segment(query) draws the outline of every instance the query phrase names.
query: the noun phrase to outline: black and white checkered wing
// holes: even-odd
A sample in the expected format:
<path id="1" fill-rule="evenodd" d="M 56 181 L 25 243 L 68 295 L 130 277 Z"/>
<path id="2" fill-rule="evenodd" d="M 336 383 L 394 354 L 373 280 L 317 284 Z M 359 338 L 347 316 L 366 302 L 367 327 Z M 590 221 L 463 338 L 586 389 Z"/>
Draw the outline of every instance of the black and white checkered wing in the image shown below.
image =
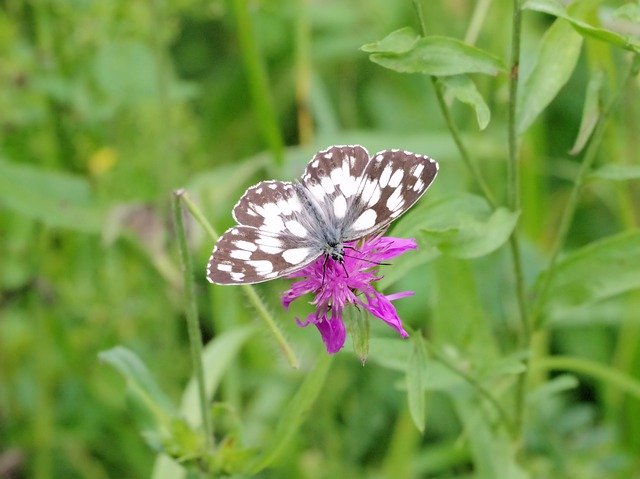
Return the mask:
<path id="1" fill-rule="evenodd" d="M 438 170 L 438 163 L 430 157 L 400 150 L 384 150 L 372 156 L 363 173 L 354 201 L 345 218 L 342 235 L 344 241 L 355 240 L 383 229 L 409 209 L 426 191 L 436 177 Z"/>
<path id="2" fill-rule="evenodd" d="M 307 227 L 303 226 L 304 208 L 292 184 L 287 182 L 273 181 L 266 181 L 249 188 L 233 209 L 233 217 L 239 224 L 226 231 L 219 240 L 214 249 L 207 266 L 207 279 L 211 282 L 219 284 L 248 284 L 257 283 L 284 276 L 306 265 L 322 254 L 317 242 L 311 235 Z"/>
<path id="3" fill-rule="evenodd" d="M 367 150 L 357 144 L 353 146 L 333 146 L 316 154 L 307 167 L 302 177 L 302 183 L 306 188 L 322 216 L 322 221 L 330 228 L 337 229 L 341 227 L 348 212 L 357 200 L 356 196 L 364 172 L 370 160 Z"/>

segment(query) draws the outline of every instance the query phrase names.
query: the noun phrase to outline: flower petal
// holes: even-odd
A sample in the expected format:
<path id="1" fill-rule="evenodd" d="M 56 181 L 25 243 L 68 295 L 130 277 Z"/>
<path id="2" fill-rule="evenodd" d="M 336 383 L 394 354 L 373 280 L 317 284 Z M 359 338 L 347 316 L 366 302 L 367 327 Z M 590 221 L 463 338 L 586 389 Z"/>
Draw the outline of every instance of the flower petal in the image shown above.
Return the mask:
<path id="1" fill-rule="evenodd" d="M 344 345 L 346 337 L 346 329 L 341 317 L 333 315 L 330 319 L 325 316 L 324 320 L 320 321 L 315 324 L 321 335 L 326 347 L 327 353 L 333 354 L 339 351 Z"/>
<path id="2" fill-rule="evenodd" d="M 375 291 L 371 295 L 367 295 L 368 303 L 366 306 L 371 313 L 384 321 L 399 332 L 402 337 L 409 337 L 408 333 L 404 329 L 401 321 L 398 316 L 395 308 L 389 299 L 384 295 Z"/>

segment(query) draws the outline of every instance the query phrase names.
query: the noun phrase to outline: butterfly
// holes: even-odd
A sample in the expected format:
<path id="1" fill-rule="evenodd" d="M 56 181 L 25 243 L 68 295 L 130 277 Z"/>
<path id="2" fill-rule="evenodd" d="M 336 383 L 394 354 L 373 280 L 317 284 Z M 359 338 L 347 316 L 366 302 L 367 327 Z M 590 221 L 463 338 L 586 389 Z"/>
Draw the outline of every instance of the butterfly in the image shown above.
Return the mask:
<path id="1" fill-rule="evenodd" d="M 233 217 L 237 223 L 220 237 L 207 264 L 207 280 L 217 284 L 253 284 L 288 275 L 304 267 L 323 255 L 340 262 L 345 258 L 344 244 L 381 231 L 415 204 L 432 183 L 438 173 L 438 163 L 430 157 L 396 149 L 381 151 L 372 156 L 361 145 L 333 146 L 316 154 L 308 164 L 300 180 L 295 182 L 263 181 L 247 189 L 233 209 Z"/>

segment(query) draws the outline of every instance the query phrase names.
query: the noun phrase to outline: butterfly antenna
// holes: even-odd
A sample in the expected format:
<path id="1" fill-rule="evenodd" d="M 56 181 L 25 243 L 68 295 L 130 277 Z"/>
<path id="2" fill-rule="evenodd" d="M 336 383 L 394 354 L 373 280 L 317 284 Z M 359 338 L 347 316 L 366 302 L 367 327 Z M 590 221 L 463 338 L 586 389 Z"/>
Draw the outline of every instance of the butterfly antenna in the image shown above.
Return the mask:
<path id="1" fill-rule="evenodd" d="M 357 259 L 371 264 L 378 265 L 382 265 L 386 266 L 392 264 L 390 263 L 380 262 L 369 260 L 360 256 L 361 257 L 351 255 L 347 255 L 345 252 L 344 256 L 347 257 Z M 355 248 L 351 246 L 344 246 L 344 248 L 353 250 L 358 253 L 362 253 L 360 251 Z"/>

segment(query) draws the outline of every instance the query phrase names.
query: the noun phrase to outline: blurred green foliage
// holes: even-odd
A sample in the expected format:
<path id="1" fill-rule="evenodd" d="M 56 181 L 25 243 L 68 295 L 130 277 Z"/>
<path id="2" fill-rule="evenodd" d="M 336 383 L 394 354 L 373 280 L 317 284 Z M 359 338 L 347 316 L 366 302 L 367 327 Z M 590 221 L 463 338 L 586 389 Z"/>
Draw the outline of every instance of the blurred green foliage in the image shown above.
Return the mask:
<path id="1" fill-rule="evenodd" d="M 507 180 L 512 2 L 504 0 L 421 1 L 422 25 L 411 1 L 367 0 L 4 0 L 0 2 L 0 478 L 99 478 L 177 477 L 185 471 L 159 451 L 182 461 L 196 478 L 199 470 L 260 471 L 260 477 L 640 478 L 640 266 L 638 164 L 640 110 L 638 78 L 628 84 L 602 132 L 593 172 L 586 177 L 556 270 L 544 273 L 583 158 L 640 42 L 638 2 L 529 0 L 523 3 L 519 106 L 515 119 L 520 143 L 521 207 L 503 207 L 510 187 Z M 247 186 L 266 178 L 295 179 L 317 149 L 355 142 L 373 151 L 397 147 L 427 154 L 440 161 L 440 175 L 429 193 L 390 233 L 416 238 L 421 247 L 384 270 L 383 287 L 417 292 L 396 305 L 413 338 L 405 342 L 374 321 L 366 366 L 359 361 L 366 347 L 349 345 L 330 362 L 315 331 L 296 327 L 294 317 L 308 313 L 306 304 L 285 312 L 279 304 L 283 279 L 256 288 L 300 359 L 301 370 L 292 370 L 262 326 L 240 290 L 206 284 L 203 269 L 214 242 L 187 216 L 201 329 L 207 343 L 203 356 L 219 453 L 212 463 L 204 464 L 184 314 L 184 289 L 170 212 L 171 191 L 184 186 L 219 232 L 231 225 L 231 208 Z M 527 308 L 539 306 L 540 322 L 524 345 L 509 242 L 517 222 Z M 485 200 L 443 119 L 435 88 L 440 90 L 467 148 L 498 202 Z M 536 294 L 548 276 L 550 288 L 542 301 Z M 517 398 L 524 377 L 524 397 Z"/>

